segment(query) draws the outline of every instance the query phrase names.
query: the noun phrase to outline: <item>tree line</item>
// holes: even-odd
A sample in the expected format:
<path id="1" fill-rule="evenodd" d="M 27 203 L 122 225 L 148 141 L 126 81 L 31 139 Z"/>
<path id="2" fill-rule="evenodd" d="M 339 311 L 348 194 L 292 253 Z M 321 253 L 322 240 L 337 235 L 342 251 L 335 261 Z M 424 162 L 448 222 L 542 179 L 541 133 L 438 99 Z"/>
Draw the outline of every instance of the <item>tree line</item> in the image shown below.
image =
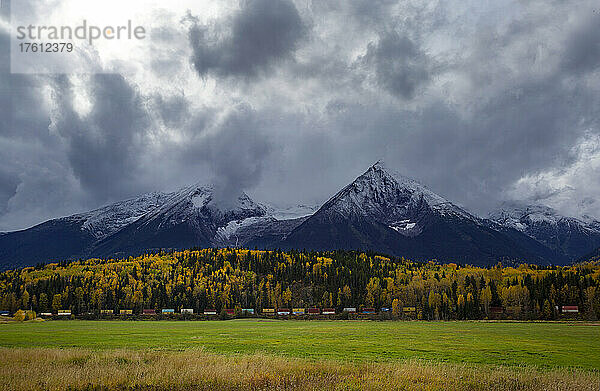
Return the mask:
<path id="1" fill-rule="evenodd" d="M 504 267 L 500 264 L 487 268 L 430 262 L 424 263 L 367 252 L 345 251 L 312 252 L 306 251 L 263 251 L 239 249 L 199 249 L 150 254 L 124 259 L 95 259 L 56 263 L 8 271 L 0 273 L 0 309 L 9 311 L 32 310 L 38 313 L 68 309 L 74 314 L 97 313 L 103 309 L 132 309 L 139 314 L 143 309 L 182 308 L 204 309 L 253 308 L 259 312 L 265 308 L 315 307 L 342 309 L 348 307 L 390 308 L 392 316 L 402 317 L 404 308 L 416 308 L 412 316 L 421 319 L 485 319 L 500 313 L 505 317 L 520 319 L 554 319 L 560 316 L 561 305 L 578 306 L 580 317 L 597 320 L 600 316 L 600 262 L 596 260 L 565 267 L 545 267 L 525 264 L 513 267 Z"/>

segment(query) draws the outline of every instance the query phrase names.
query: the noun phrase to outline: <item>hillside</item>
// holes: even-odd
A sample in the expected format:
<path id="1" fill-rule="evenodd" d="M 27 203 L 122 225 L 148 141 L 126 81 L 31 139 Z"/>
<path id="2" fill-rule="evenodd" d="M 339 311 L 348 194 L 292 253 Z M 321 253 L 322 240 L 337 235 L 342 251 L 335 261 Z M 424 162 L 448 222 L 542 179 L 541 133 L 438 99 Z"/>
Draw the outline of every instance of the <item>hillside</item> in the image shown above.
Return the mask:
<path id="1" fill-rule="evenodd" d="M 169 193 L 153 192 L 87 212 L 52 220 L 25 230 L 0 234 L 0 270 L 66 260 L 137 256 L 146 252 L 192 248 L 243 248 L 329 251 L 334 250 L 376 251 L 417 260 L 490 266 L 500 262 L 507 264 L 531 263 L 541 265 L 569 264 L 600 246 L 600 233 L 597 220 L 584 221 L 562 216 L 542 206 L 515 207 L 507 205 L 486 219 L 477 216 L 413 179 L 400 174 L 378 161 L 318 208 L 304 205 L 276 208 L 254 200 L 245 193 L 224 196 L 209 184 L 196 184 Z"/>
<path id="2" fill-rule="evenodd" d="M 555 209 L 539 204 L 532 204 L 526 205 L 514 202 L 508 202 L 502 204 L 498 209 L 490 213 L 490 219 L 505 227 L 519 231 L 533 238 L 552 250 L 564 255 L 569 261 L 574 261 L 600 246 L 600 233 L 598 221 L 591 219 L 584 220 L 560 215 Z"/>
<path id="3" fill-rule="evenodd" d="M 500 261 L 516 261 L 540 264 L 563 264 L 565 260 L 562 255 L 521 232 L 475 216 L 459 206 L 449 201 L 413 179 L 401 175 L 388 168 L 379 161 L 333 197 L 282 241 L 281 247 L 289 249 L 304 248 L 319 250 L 340 249 L 354 249 L 373 250 L 424 261 L 432 259 L 442 262 L 456 262 L 490 266 Z"/>

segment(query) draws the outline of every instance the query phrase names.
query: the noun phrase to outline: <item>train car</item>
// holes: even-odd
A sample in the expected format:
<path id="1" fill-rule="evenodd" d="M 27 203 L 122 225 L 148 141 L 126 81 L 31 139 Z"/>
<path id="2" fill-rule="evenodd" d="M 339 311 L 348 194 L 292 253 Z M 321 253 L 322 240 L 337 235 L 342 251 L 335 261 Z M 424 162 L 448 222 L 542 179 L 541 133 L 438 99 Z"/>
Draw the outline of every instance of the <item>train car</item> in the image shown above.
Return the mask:
<path id="1" fill-rule="evenodd" d="M 373 308 L 363 308 L 361 313 L 364 314 L 375 314 L 377 313 L 375 309 Z"/>
<path id="2" fill-rule="evenodd" d="M 491 307 L 490 308 L 490 313 L 495 314 L 500 314 L 504 313 L 504 309 L 503 307 L 493 306 Z"/>
<path id="3" fill-rule="evenodd" d="M 255 310 L 253 309 L 242 309 L 242 314 L 245 315 L 253 315 L 255 314 Z"/>
<path id="4" fill-rule="evenodd" d="M 307 312 L 309 316 L 310 315 L 319 315 L 321 312 L 319 308 L 308 308 Z"/>
<path id="5" fill-rule="evenodd" d="M 44 312 L 40 314 L 40 316 L 45 317 L 51 317 L 54 315 L 50 312 Z"/>
<path id="6" fill-rule="evenodd" d="M 305 315 L 305 309 L 303 308 L 293 308 L 292 311 L 293 314 L 296 315 Z"/>
<path id="7" fill-rule="evenodd" d="M 181 309 L 181 314 L 193 314 L 194 312 L 194 310 L 192 309 Z"/>
<path id="8" fill-rule="evenodd" d="M 149 316 L 154 315 L 156 315 L 156 311 L 153 309 L 143 309 L 142 314 L 143 315 Z"/>
<path id="9" fill-rule="evenodd" d="M 416 311 L 416 307 L 403 307 L 403 312 L 408 313 L 415 313 Z"/>
<path id="10" fill-rule="evenodd" d="M 562 313 L 579 313 L 578 306 L 562 306 Z"/>
<path id="11" fill-rule="evenodd" d="M 275 315 L 275 309 L 273 308 L 264 308 L 262 311 L 263 314 L 266 315 L 272 316 Z"/>
<path id="12" fill-rule="evenodd" d="M 203 312 L 204 315 L 217 315 L 217 311 L 214 309 L 205 309 Z"/>
<path id="13" fill-rule="evenodd" d="M 383 307 L 382 309 L 381 307 L 381 312 L 390 312 L 391 310 L 391 309 L 387 307 Z"/>
<path id="14" fill-rule="evenodd" d="M 113 310 L 111 309 L 104 309 L 99 312 L 103 315 L 113 315 Z"/>
<path id="15" fill-rule="evenodd" d="M 333 308 L 324 308 L 322 312 L 323 315 L 335 315 L 336 313 L 335 309 Z"/>
<path id="16" fill-rule="evenodd" d="M 343 310 L 343 312 L 352 313 L 356 313 L 357 311 L 358 310 L 354 307 L 345 307 Z"/>
<path id="17" fill-rule="evenodd" d="M 226 314 L 230 316 L 234 316 L 235 314 L 235 310 L 233 309 L 226 309 L 224 310 Z"/>
<path id="18" fill-rule="evenodd" d="M 174 314 L 175 312 L 175 310 L 173 309 L 162 309 L 161 312 L 163 314 Z"/>
<path id="19" fill-rule="evenodd" d="M 119 313 L 121 315 L 133 315 L 133 310 L 129 309 L 122 309 L 124 310 L 120 310 Z"/>
<path id="20" fill-rule="evenodd" d="M 277 315 L 284 316 L 290 315 L 290 310 L 286 308 L 285 308 L 278 309 L 277 314 Z"/>
<path id="21" fill-rule="evenodd" d="M 56 315 L 63 316 L 69 316 L 71 315 L 71 311 L 69 310 L 58 310 L 58 314 Z"/>
<path id="22" fill-rule="evenodd" d="M 10 315 L 9 311 L 0 311 L 0 316 L 10 316 Z"/>

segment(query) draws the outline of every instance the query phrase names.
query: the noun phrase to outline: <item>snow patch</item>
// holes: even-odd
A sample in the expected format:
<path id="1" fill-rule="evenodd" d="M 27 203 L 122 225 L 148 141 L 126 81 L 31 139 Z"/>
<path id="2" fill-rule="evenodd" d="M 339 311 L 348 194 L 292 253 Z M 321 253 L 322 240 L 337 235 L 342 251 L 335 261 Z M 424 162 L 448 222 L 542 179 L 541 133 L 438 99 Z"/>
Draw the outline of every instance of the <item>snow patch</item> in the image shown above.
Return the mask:
<path id="1" fill-rule="evenodd" d="M 217 230 L 214 240 L 219 243 L 232 245 L 233 246 L 238 247 L 239 243 L 237 236 L 237 232 L 242 228 L 262 222 L 270 220 L 270 217 L 250 217 L 245 219 L 230 221 L 226 226 L 220 227 Z"/>
<path id="2" fill-rule="evenodd" d="M 415 223 L 406 223 L 403 225 L 390 225 L 389 227 L 393 229 L 398 232 L 404 231 L 411 230 L 415 228 L 417 224 Z"/>
<path id="3" fill-rule="evenodd" d="M 210 193 L 206 192 L 202 192 L 199 194 L 195 194 L 197 195 L 192 196 L 191 200 L 194 207 L 200 209 L 204 207 L 210 201 L 211 197 Z"/>
<path id="4" fill-rule="evenodd" d="M 281 206 L 267 205 L 267 213 L 274 218 L 278 220 L 286 220 L 299 218 L 309 216 L 315 213 L 320 207 L 316 205 L 308 205 L 300 204 L 298 205 L 294 205 L 282 207 Z"/>
<path id="5" fill-rule="evenodd" d="M 421 233 L 421 229 L 416 222 L 414 222 L 409 219 L 401 220 L 390 225 L 388 227 L 405 236 L 415 237 Z"/>

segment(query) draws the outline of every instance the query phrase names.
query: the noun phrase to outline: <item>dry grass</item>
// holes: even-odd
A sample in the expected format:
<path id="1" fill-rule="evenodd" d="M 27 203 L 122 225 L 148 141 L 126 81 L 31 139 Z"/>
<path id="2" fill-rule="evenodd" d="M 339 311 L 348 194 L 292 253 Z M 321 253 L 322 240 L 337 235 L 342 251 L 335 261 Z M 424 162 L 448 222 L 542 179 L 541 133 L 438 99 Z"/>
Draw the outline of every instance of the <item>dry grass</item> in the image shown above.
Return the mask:
<path id="1" fill-rule="evenodd" d="M 356 364 L 320 361 L 319 362 L 265 355 L 223 356 L 196 350 L 176 351 L 126 350 L 93 351 L 77 349 L 24 349 L 0 348 L 0 388 L 17 391 L 24 390 L 204 390 L 384 390 L 392 389 L 409 390 L 600 390 L 600 374 L 595 372 L 561 369 L 540 372 L 534 368 L 517 368 L 461 365 L 412 361 L 389 364 Z"/>

